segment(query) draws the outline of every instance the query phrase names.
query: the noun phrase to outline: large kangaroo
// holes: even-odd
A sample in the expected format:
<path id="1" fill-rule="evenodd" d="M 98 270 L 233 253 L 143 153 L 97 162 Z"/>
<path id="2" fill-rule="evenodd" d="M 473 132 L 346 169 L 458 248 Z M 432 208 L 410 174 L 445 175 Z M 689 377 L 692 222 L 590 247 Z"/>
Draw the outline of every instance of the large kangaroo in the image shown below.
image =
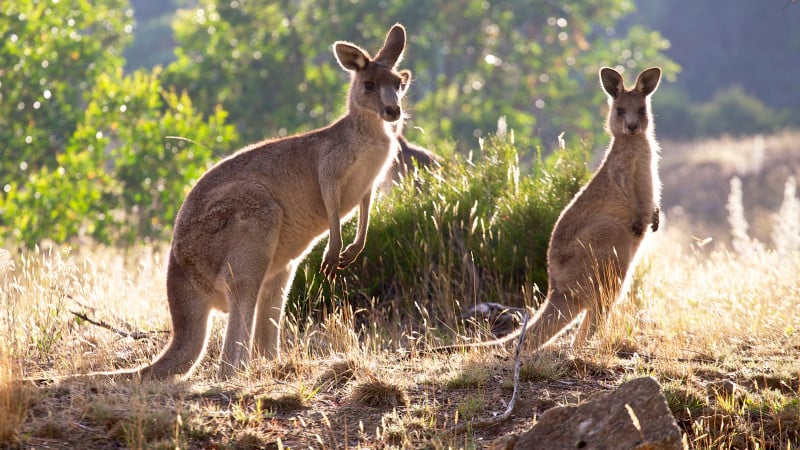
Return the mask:
<path id="1" fill-rule="evenodd" d="M 579 328 L 575 343 L 582 345 L 595 330 L 600 320 L 605 318 L 612 303 L 619 297 L 648 224 L 654 232 L 659 226 L 660 183 L 658 177 L 659 148 L 653 132 L 650 96 L 657 88 L 661 74 L 660 68 L 648 68 L 638 76 L 633 89 L 626 89 L 621 75 L 612 68 L 601 68 L 600 73 L 601 84 L 608 96 L 609 111 L 606 128 L 613 138 L 601 165 L 588 183 L 562 212 L 554 227 L 548 250 L 548 296 L 526 329 L 496 340 L 470 345 L 457 345 L 433 349 L 437 351 L 451 351 L 465 347 L 498 345 L 519 338 L 520 333 L 526 333 L 528 348 L 540 348 L 553 340 L 585 310 L 586 314 Z"/>
<path id="2" fill-rule="evenodd" d="M 247 364 L 252 351 L 269 358 L 277 358 L 280 350 L 280 330 L 286 296 L 298 264 L 317 241 L 327 233 L 329 240 L 320 269 L 328 279 L 333 279 L 337 270 L 350 265 L 364 248 L 373 191 L 394 157 L 398 146 L 391 124 L 402 118 L 401 101 L 411 79 L 411 71 L 395 69 L 403 54 L 406 39 L 404 27 L 398 24 L 391 28 L 381 49 L 374 58 L 355 44 L 339 41 L 332 46 L 339 65 L 352 73 L 346 114 L 329 126 L 303 134 L 254 144 L 219 162 L 201 177 L 186 198 L 177 216 L 167 269 L 167 293 L 173 328 L 172 337 L 167 347 L 153 363 L 137 370 L 144 377 L 163 377 L 189 374 L 204 354 L 209 335 L 211 311 L 216 309 L 229 314 L 219 370 L 220 377 L 228 377 Z M 343 250 L 340 225 L 357 207 L 359 219 L 355 241 Z"/>

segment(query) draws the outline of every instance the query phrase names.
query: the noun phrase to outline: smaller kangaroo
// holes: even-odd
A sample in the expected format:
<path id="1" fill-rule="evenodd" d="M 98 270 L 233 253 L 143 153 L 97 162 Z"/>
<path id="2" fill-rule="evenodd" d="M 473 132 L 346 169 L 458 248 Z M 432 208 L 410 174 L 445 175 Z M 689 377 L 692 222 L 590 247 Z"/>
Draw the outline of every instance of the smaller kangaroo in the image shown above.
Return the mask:
<path id="1" fill-rule="evenodd" d="M 176 218 L 167 271 L 167 293 L 173 328 L 172 337 L 167 347 L 152 364 L 126 373 L 156 378 L 189 374 L 203 356 L 209 336 L 211 310 L 228 312 L 228 320 L 218 375 L 225 378 L 246 366 L 252 351 L 269 358 L 278 358 L 280 349 L 280 329 L 286 297 L 298 264 L 318 240 L 328 234 L 328 244 L 320 269 L 328 279 L 353 262 L 365 246 L 371 202 L 377 181 L 381 179 L 393 160 L 399 146 L 391 124 L 402 118 L 401 100 L 411 79 L 411 72 L 395 70 L 405 49 L 406 36 L 404 26 L 397 24 L 390 29 L 383 45 L 374 58 L 355 44 L 342 41 L 334 43 L 333 50 L 339 64 L 351 74 L 346 114 L 327 127 L 290 137 L 256 143 L 219 162 L 201 177 L 187 196 Z M 343 250 L 340 222 L 346 220 L 357 206 L 359 219 L 355 241 Z"/>
<path id="2" fill-rule="evenodd" d="M 400 181 L 405 177 L 415 174 L 418 168 L 429 167 L 438 167 L 440 163 L 439 159 L 436 155 L 425 148 L 409 142 L 404 135 L 404 121 L 400 120 L 395 124 L 395 132 L 399 145 L 399 149 L 391 165 L 381 186 L 381 191 L 388 192 L 393 188 L 394 184 Z"/>
<path id="3" fill-rule="evenodd" d="M 612 68 L 601 68 L 600 73 L 601 84 L 608 96 L 609 109 L 606 127 L 612 139 L 603 161 L 587 185 L 582 188 L 562 212 L 554 227 L 548 250 L 548 296 L 526 328 L 499 339 L 470 345 L 456 345 L 436 348 L 432 351 L 452 351 L 469 347 L 481 347 L 503 344 L 519 338 L 520 333 L 526 333 L 526 347 L 537 349 L 553 341 L 585 310 L 586 314 L 580 326 L 574 344 L 583 344 L 607 315 L 611 305 L 621 294 L 648 225 L 656 232 L 659 224 L 660 183 L 658 177 L 659 148 L 654 135 L 650 107 L 650 96 L 657 88 L 661 75 L 661 68 L 650 68 L 640 73 L 633 88 L 626 89 L 621 75 Z"/>

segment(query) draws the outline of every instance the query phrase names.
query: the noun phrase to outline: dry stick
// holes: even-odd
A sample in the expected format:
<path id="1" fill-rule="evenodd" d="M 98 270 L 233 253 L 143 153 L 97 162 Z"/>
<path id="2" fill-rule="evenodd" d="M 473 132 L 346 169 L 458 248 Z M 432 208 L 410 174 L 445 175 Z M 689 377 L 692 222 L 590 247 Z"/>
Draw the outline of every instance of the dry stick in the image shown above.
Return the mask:
<path id="1" fill-rule="evenodd" d="M 526 333 L 527 325 L 530 313 L 526 311 L 521 330 L 524 330 L 520 334 L 515 354 L 514 377 L 514 385 L 512 397 L 505 412 L 501 415 L 459 424 L 446 434 L 459 434 L 465 432 L 470 427 L 473 429 L 482 428 L 494 425 L 509 419 L 512 413 L 519 396 L 520 353 Z"/>
<path id="2" fill-rule="evenodd" d="M 91 319 L 85 314 L 73 311 L 69 311 L 75 316 L 92 324 L 106 329 L 123 337 L 130 338 L 135 340 L 146 339 L 155 334 L 167 333 L 167 331 L 141 332 L 128 332 L 120 330 L 101 320 L 97 321 Z"/>

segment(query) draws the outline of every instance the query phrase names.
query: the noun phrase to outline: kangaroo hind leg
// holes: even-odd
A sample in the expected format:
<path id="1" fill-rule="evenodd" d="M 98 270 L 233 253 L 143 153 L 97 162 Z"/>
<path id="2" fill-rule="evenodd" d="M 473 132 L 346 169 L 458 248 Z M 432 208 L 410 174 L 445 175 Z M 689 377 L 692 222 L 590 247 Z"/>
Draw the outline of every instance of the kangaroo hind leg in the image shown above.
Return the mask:
<path id="1" fill-rule="evenodd" d="M 602 258 L 598 258 L 593 268 L 593 274 L 588 281 L 586 288 L 581 290 L 581 296 L 587 312 L 575 337 L 574 346 L 584 346 L 590 337 L 594 335 L 598 330 L 605 326 L 612 307 L 618 300 L 622 292 L 626 276 L 626 271 L 630 258 L 615 251 Z"/>
<path id="2" fill-rule="evenodd" d="M 546 300 L 536 313 L 526 331 L 528 340 L 526 345 L 530 348 L 537 349 L 542 347 L 550 343 L 558 337 L 578 316 L 585 308 L 574 300 L 571 294 L 558 291 L 551 291 Z"/>
<path id="3" fill-rule="evenodd" d="M 260 289 L 256 309 L 256 319 L 254 329 L 254 337 L 253 350 L 256 356 L 264 357 L 270 359 L 278 359 L 280 354 L 280 345 L 281 325 L 284 315 L 284 311 L 287 295 L 293 279 L 296 267 L 294 264 L 290 264 L 285 269 L 270 277 L 265 279 Z"/>
<path id="4" fill-rule="evenodd" d="M 236 371 L 246 367 L 252 352 L 254 325 L 259 293 L 264 280 L 272 271 L 274 257 L 280 234 L 281 216 L 279 210 L 264 208 L 257 213 L 251 212 L 251 216 L 243 219 L 231 229 L 230 234 L 237 237 L 229 247 L 227 257 L 219 275 L 224 281 L 223 293 L 228 297 L 229 312 L 219 371 L 220 378 L 229 378 Z"/>

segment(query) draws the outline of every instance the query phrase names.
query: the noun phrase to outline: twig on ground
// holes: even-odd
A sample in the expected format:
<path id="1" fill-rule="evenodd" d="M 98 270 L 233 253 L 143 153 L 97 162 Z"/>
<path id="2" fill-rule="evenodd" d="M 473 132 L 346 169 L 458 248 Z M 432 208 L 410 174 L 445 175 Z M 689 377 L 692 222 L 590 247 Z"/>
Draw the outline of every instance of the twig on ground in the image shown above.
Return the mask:
<path id="1" fill-rule="evenodd" d="M 512 396 L 504 413 L 499 415 L 487 418 L 466 422 L 459 424 L 449 431 L 447 434 L 459 434 L 464 432 L 471 428 L 476 429 L 495 425 L 509 419 L 513 411 L 519 396 L 520 356 L 521 350 L 526 333 L 525 332 L 530 313 L 526 311 L 521 329 L 524 330 L 520 334 L 515 353 L 514 376 L 514 383 Z"/>
<path id="2" fill-rule="evenodd" d="M 131 338 L 135 340 L 147 339 L 156 334 L 168 333 L 168 331 L 161 330 L 148 332 L 143 332 L 139 331 L 129 332 L 118 329 L 107 323 L 102 320 L 94 320 L 90 318 L 85 314 L 80 312 L 70 311 L 75 316 L 89 323 L 106 329 L 116 334 L 126 338 Z"/>

